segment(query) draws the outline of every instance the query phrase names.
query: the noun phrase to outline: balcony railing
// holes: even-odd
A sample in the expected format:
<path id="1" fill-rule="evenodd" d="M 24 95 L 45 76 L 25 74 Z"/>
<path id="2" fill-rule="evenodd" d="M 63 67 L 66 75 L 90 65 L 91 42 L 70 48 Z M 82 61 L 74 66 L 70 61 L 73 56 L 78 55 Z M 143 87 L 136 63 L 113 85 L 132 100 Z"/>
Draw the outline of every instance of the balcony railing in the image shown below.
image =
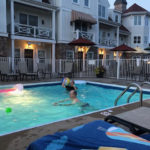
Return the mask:
<path id="1" fill-rule="evenodd" d="M 88 32 L 76 30 L 74 33 L 74 39 L 84 38 L 92 41 L 95 42 L 95 34 L 91 32 Z"/>
<path id="2" fill-rule="evenodd" d="M 52 29 L 48 28 L 44 28 L 33 26 L 20 24 L 16 23 L 15 26 L 15 34 L 18 35 L 29 37 L 39 38 L 44 39 L 52 39 Z"/>
<path id="3" fill-rule="evenodd" d="M 117 45 L 117 40 L 107 39 L 103 39 L 99 41 L 100 45 L 105 46 L 112 47 L 116 47 Z"/>

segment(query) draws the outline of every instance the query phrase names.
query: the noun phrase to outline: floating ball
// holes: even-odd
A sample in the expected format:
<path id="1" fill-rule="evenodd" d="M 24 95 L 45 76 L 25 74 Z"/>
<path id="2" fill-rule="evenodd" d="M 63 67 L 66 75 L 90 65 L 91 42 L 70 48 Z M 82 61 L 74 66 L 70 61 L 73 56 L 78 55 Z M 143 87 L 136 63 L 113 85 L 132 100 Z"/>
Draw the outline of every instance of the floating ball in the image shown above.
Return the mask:
<path id="1" fill-rule="evenodd" d="M 69 78 L 65 78 L 65 79 L 64 83 L 65 81 L 65 85 L 69 85 L 70 83 L 70 79 Z"/>
<path id="2" fill-rule="evenodd" d="M 12 108 L 6 108 L 5 112 L 8 114 L 12 112 Z"/>

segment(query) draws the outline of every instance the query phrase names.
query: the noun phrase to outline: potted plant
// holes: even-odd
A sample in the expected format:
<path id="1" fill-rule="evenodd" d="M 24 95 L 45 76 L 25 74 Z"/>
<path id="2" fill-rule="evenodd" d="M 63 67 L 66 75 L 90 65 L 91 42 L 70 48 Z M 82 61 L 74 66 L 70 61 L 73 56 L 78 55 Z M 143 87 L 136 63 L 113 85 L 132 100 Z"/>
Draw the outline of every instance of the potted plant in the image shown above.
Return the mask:
<path id="1" fill-rule="evenodd" d="M 101 66 L 97 68 L 96 67 L 95 72 L 97 77 L 99 78 L 103 78 L 106 71 L 106 69 L 102 66 Z"/>

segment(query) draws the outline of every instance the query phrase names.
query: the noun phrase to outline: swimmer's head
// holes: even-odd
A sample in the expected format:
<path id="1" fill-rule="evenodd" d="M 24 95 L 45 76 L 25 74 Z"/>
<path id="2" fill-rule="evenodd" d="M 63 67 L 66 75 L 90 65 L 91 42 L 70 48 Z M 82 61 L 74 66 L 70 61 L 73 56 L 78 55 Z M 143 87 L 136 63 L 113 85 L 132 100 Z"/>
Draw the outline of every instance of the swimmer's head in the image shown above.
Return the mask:
<path id="1" fill-rule="evenodd" d="M 77 91 L 73 90 L 71 91 L 70 92 L 70 98 L 73 99 L 77 97 Z"/>
<path id="2" fill-rule="evenodd" d="M 71 86 L 74 86 L 75 83 L 73 79 L 70 83 Z"/>

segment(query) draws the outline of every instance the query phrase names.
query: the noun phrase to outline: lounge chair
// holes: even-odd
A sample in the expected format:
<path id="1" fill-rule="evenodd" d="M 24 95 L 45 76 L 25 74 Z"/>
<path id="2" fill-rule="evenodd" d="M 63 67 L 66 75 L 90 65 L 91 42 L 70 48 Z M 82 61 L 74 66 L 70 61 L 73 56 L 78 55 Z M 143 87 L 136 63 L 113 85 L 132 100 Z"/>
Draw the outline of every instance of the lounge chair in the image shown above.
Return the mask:
<path id="1" fill-rule="evenodd" d="M 125 126 L 133 133 L 137 135 L 139 135 L 147 132 L 150 133 L 150 108 L 146 107 L 140 107 L 138 108 L 133 110 L 118 114 L 119 115 L 110 116 L 106 117 L 105 120 L 106 121 L 111 123 L 115 123 L 116 122 L 121 124 Z"/>
<path id="2" fill-rule="evenodd" d="M 38 76 L 38 72 L 34 73 L 29 73 L 28 70 L 27 65 L 25 61 L 22 61 L 18 63 L 18 68 L 19 70 L 18 71 L 20 75 L 20 80 L 24 80 L 26 77 L 26 80 L 29 76 L 30 77 L 35 80 L 35 79 L 39 79 Z"/>
<path id="3" fill-rule="evenodd" d="M 5 61 L 7 62 L 3 61 L 5 62 L 0 62 L 0 68 L 1 74 L 0 72 L 1 76 L 1 81 L 6 81 L 4 80 L 8 81 L 11 77 L 13 80 L 17 80 L 18 74 L 16 73 L 11 72 L 10 69 L 11 71 L 10 67 L 9 62 Z"/>
<path id="4" fill-rule="evenodd" d="M 28 146 L 27 150 L 101 150 L 105 149 L 110 150 L 114 149 L 117 150 L 150 150 L 150 141 L 144 140 L 146 139 L 141 138 L 113 125 L 103 121 L 95 121 L 93 122 L 79 126 L 68 131 L 55 133 L 54 135 L 48 135 L 39 139 Z"/>
<path id="5" fill-rule="evenodd" d="M 43 63 L 39 63 L 37 64 L 38 68 L 38 73 L 41 74 L 42 78 L 45 79 L 47 74 L 48 76 L 49 74 L 50 79 L 52 74 L 51 70 L 51 66 L 52 65 Z"/>
<path id="6" fill-rule="evenodd" d="M 73 63 L 71 62 L 65 62 L 64 66 L 64 70 L 65 71 L 61 72 L 58 73 L 59 77 L 63 77 L 67 76 L 68 77 L 72 77 L 73 75 Z"/>

